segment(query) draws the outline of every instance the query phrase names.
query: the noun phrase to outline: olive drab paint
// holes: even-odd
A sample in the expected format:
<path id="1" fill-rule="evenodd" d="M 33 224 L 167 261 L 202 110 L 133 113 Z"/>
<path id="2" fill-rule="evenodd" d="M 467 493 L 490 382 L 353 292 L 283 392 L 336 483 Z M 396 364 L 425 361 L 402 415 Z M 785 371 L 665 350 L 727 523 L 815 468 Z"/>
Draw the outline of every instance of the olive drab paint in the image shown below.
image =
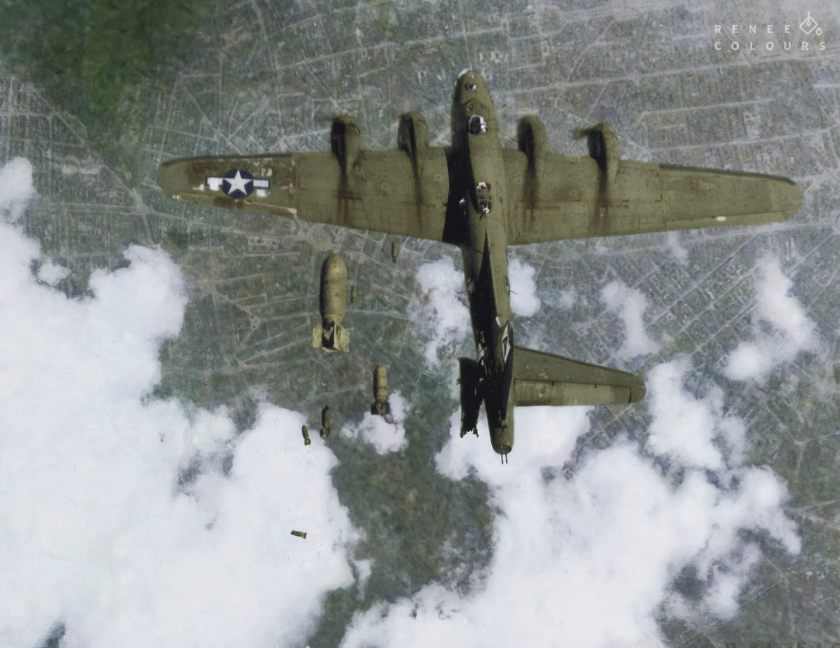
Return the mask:
<path id="1" fill-rule="evenodd" d="M 321 413 L 321 417 L 322 425 L 320 431 L 320 435 L 322 439 L 326 439 L 330 435 L 331 431 L 332 417 L 332 412 L 329 406 L 324 406 Z"/>
<path id="2" fill-rule="evenodd" d="M 381 364 L 377 364 L 374 370 L 373 377 L 373 384 L 374 402 L 371 407 L 371 414 L 375 415 L 384 416 L 390 413 L 390 404 L 388 401 L 388 394 L 387 373 L 385 367 Z"/>
<path id="3" fill-rule="evenodd" d="M 574 136 L 586 139 L 588 155 L 576 157 L 551 153 L 545 127 L 536 116 L 523 116 L 517 125 L 517 149 L 502 148 L 496 112 L 486 82 L 477 70 L 464 70 L 456 80 L 451 103 L 451 146 L 429 147 L 427 122 L 418 112 L 401 115 L 395 150 L 365 150 L 357 122 L 345 114 L 332 120 L 329 152 L 191 158 L 164 162 L 158 171 L 158 184 L 170 196 L 208 206 L 264 211 L 274 215 L 398 236 L 419 238 L 457 245 L 461 250 L 477 358 L 460 358 L 461 434 L 475 430 L 482 403 L 488 416 L 491 446 L 505 461 L 514 444 L 514 406 L 626 404 L 641 400 L 645 393 L 644 380 L 631 374 L 515 346 L 506 251 L 508 246 L 578 238 L 780 222 L 794 214 L 802 205 L 803 191 L 786 177 L 621 160 L 616 132 L 605 122 L 575 131 Z M 322 319 L 340 323 L 346 309 L 346 267 L 330 258 L 325 263 L 321 284 L 328 287 L 327 309 L 322 295 Z M 321 437 L 329 435 L 328 407 L 322 414 Z M 399 243 L 392 242 L 392 260 L 398 259 Z M 323 324 L 318 335 L 320 343 L 323 349 Z"/>
<path id="4" fill-rule="evenodd" d="M 345 317 L 348 293 L 346 264 L 338 253 L 333 252 L 323 262 L 320 278 L 320 291 L 319 295 L 322 324 L 312 329 L 312 347 L 326 351 L 349 352 L 349 332 L 341 325 Z"/>

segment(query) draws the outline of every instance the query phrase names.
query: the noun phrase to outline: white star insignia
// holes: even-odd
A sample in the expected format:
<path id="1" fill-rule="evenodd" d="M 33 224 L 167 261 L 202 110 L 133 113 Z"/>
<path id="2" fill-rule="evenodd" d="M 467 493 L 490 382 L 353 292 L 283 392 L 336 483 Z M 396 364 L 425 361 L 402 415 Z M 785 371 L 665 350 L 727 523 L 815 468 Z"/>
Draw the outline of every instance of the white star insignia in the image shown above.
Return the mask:
<path id="1" fill-rule="evenodd" d="M 234 178 L 225 178 L 225 181 L 230 184 L 228 191 L 229 194 L 239 190 L 244 194 L 248 194 L 247 184 L 250 180 L 242 177 L 240 171 L 238 169 Z"/>

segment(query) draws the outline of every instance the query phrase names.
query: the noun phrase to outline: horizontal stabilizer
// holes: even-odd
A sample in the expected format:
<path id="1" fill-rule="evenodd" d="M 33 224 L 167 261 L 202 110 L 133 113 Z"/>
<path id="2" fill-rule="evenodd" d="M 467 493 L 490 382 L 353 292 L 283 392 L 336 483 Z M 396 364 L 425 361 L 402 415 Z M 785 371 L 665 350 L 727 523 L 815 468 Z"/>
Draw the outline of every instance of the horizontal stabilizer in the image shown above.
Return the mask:
<path id="1" fill-rule="evenodd" d="M 626 404 L 642 400 L 646 391 L 643 380 L 636 375 L 523 348 L 515 348 L 514 354 L 513 381 L 517 406 L 538 406 L 543 405 L 560 406 Z"/>

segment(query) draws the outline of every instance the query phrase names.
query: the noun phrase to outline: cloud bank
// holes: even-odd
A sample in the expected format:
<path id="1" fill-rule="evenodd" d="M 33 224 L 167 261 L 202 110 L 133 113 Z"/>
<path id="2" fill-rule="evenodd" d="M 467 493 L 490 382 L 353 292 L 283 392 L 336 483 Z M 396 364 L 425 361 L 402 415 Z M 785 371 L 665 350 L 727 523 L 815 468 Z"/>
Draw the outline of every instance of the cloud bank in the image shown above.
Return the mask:
<path id="1" fill-rule="evenodd" d="M 236 437 L 228 412 L 188 411 L 176 402 L 144 399 L 159 379 L 158 344 L 180 330 L 187 298 L 179 268 L 162 251 L 133 246 L 124 253 L 131 266 L 112 273 L 94 272 L 89 283 L 95 297 L 72 300 L 32 276 L 32 262 L 39 257 L 39 246 L 6 221 L 0 224 L 0 485 L 0 646 L 32 648 L 61 623 L 64 647 L 270 646 L 303 640 L 321 613 L 320 598 L 328 591 L 353 582 L 346 552 L 357 537 L 330 481 L 329 472 L 337 460 L 328 448 L 316 442 L 306 448 L 299 437 L 303 415 L 264 405 L 253 428 Z M 0 170 L 0 213 L 8 221 L 19 217 L 33 194 L 30 163 L 17 159 Z M 55 263 L 43 280 L 67 273 Z M 306 540 L 289 535 L 292 529 L 308 532 Z"/>
<path id="2" fill-rule="evenodd" d="M 436 457 L 437 471 L 454 480 L 474 477 L 488 484 L 496 511 L 492 559 L 485 572 L 474 579 L 472 591 L 466 597 L 439 584 L 428 585 L 415 596 L 389 604 L 382 603 L 354 616 L 341 648 L 451 644 L 462 646 L 572 646 L 587 648 L 665 646 L 658 622 L 665 615 L 693 622 L 731 618 L 738 612 L 738 597 L 762 555 L 758 542 L 743 535 L 746 529 L 795 554 L 802 548 L 794 523 L 783 513 L 788 494 L 784 483 L 768 468 L 744 465 L 744 421 L 724 413 L 722 392 L 713 386 L 700 398 L 683 387 L 691 368 L 686 358 L 658 366 L 647 376 L 651 422 L 645 444 L 620 437 L 604 450 L 577 448 L 579 438 L 590 430 L 589 408 L 516 408 L 516 444 L 507 466 L 490 449 L 486 419 L 479 419 L 479 438 L 459 435 L 459 412 L 452 414 L 450 439 Z M 697 594 L 687 595 L 677 583 L 691 573 Z"/>

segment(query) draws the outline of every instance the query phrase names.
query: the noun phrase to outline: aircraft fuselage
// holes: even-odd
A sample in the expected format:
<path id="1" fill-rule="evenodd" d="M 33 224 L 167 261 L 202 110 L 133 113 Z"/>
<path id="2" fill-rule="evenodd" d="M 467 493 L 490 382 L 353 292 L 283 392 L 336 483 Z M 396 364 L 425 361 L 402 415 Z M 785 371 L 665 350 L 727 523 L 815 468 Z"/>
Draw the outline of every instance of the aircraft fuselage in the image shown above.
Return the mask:
<path id="1" fill-rule="evenodd" d="M 460 173 L 462 182 L 451 182 L 451 190 L 460 193 L 450 198 L 457 201 L 467 225 L 464 229 L 464 241 L 460 244 L 478 362 L 484 369 L 483 398 L 490 428 L 491 442 L 496 452 L 504 456 L 512 449 L 514 429 L 513 420 L 514 396 L 511 389 L 512 383 L 513 333 L 512 329 L 507 258 L 507 201 L 502 149 L 498 134 L 498 123 L 488 89 L 480 73 L 470 70 L 460 74 L 454 91 L 452 109 L 452 155 Z"/>

